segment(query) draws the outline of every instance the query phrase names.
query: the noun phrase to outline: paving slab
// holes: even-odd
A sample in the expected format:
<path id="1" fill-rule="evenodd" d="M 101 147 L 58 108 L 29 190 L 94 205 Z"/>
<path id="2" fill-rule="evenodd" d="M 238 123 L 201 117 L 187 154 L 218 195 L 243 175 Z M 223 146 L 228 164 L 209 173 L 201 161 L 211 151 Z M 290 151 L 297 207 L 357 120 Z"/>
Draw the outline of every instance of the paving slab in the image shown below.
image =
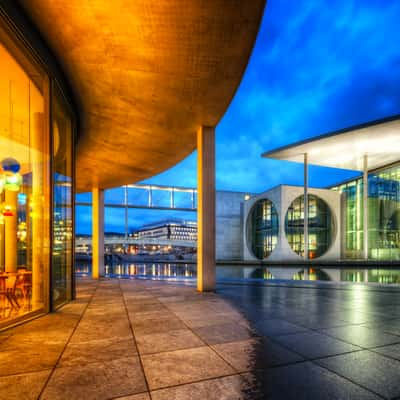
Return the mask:
<path id="1" fill-rule="evenodd" d="M 260 398 L 278 400 L 341 400 L 345 399 L 372 400 L 376 400 L 381 398 L 373 393 L 328 370 L 310 362 L 305 362 L 282 367 L 275 368 L 264 371 L 257 371 L 253 373 L 253 386 L 257 387 Z"/>
<path id="2" fill-rule="evenodd" d="M 325 335 L 317 332 L 307 332 L 301 333 L 279 336 L 274 338 L 278 343 L 299 354 L 308 359 L 324 357 L 360 350 L 362 349 L 359 347 Z"/>
<path id="3" fill-rule="evenodd" d="M 239 375 L 225 377 L 189 384 L 179 386 L 151 392 L 152 400 L 188 400 L 244 400 L 256 399 L 250 383 L 243 377 Z"/>
<path id="4" fill-rule="evenodd" d="M 88 364 L 79 366 L 63 367 L 57 368 L 51 377 L 42 395 L 42 400 L 61 400 L 68 399 L 101 400 L 131 394 L 140 393 L 146 391 L 146 385 L 143 373 L 140 364 L 139 357 L 129 357 L 105 362 Z"/>
<path id="5" fill-rule="evenodd" d="M 9 400 L 36 400 L 39 396 L 52 370 L 45 370 L 41 371 L 23 374 L 19 374 L 0 377 L 0 399 Z"/>
<path id="6" fill-rule="evenodd" d="M 367 348 L 375 347 L 390 344 L 396 343 L 400 343 L 400 336 L 396 336 L 384 333 L 378 328 L 368 328 L 363 326 L 357 325 L 347 325 L 349 326 L 335 328 L 325 329 L 320 330 L 320 332 L 351 344 Z"/>
<path id="7" fill-rule="evenodd" d="M 234 374 L 234 369 L 230 366 L 218 355 L 208 347 L 195 348 L 142 356 L 142 360 L 146 376 L 151 390 L 170 386 L 174 386 L 197 381 Z"/>
<path id="8" fill-rule="evenodd" d="M 250 338 L 256 336 L 254 332 L 243 326 L 237 323 L 226 323 L 224 324 L 214 325 L 196 328 L 193 329 L 200 338 L 205 342 L 210 345 L 221 343 L 233 342 Z"/>
<path id="9" fill-rule="evenodd" d="M 377 393 L 386 398 L 394 399 L 400 396 L 400 362 L 383 356 L 367 350 L 358 352 L 318 360 L 317 363 L 342 376 L 360 385 Z"/>
<path id="10" fill-rule="evenodd" d="M 138 336 L 136 339 L 138 348 L 141 354 L 150 354 L 168 351 L 178 350 L 203 346 L 206 344 L 201 339 L 188 329 L 181 329 L 177 330 L 173 330 L 165 332 Z"/>
<path id="11" fill-rule="evenodd" d="M 253 338 L 253 339 L 213 345 L 212 348 L 225 360 L 239 372 L 244 372 L 259 369 L 265 369 L 271 367 L 302 361 L 303 357 L 292 352 L 267 338 Z"/>

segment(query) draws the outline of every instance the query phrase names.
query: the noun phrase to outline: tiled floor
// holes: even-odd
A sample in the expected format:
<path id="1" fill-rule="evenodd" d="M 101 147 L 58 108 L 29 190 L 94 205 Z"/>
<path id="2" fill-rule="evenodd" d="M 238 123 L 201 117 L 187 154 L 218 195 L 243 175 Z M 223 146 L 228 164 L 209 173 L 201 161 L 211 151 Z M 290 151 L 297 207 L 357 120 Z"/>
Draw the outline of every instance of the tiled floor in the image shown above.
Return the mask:
<path id="1" fill-rule="evenodd" d="M 400 399 L 400 289 L 360 286 L 322 287 L 317 285 L 297 286 L 293 284 L 260 286 L 220 285 L 216 294 L 199 294 L 193 287 L 163 282 L 109 279 L 98 282 L 87 280 L 78 282 L 78 298 L 58 311 L 0 334 L 0 399 L 85 399 L 167 400 L 274 399 Z"/>

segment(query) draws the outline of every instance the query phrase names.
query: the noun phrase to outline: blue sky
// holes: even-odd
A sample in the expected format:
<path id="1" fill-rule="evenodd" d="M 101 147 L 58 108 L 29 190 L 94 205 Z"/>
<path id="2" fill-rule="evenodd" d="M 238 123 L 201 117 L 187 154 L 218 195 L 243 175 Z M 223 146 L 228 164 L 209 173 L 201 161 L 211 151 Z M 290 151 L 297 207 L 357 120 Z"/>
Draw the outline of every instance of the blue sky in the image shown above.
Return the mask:
<path id="1" fill-rule="evenodd" d="M 251 192 L 261 192 L 280 183 L 293 184 L 302 184 L 303 175 L 301 165 L 264 159 L 259 156 L 265 151 L 324 133 L 400 113 L 400 26 L 399 22 L 400 4 L 399 0 L 335 0 L 327 1 L 305 0 L 301 1 L 269 0 L 249 65 L 234 99 L 216 130 L 217 189 Z M 182 186 L 196 186 L 196 152 L 173 168 L 145 182 Z M 353 176 L 355 172 L 310 167 L 310 185 L 317 187 L 325 186 Z M 130 223 L 134 226 L 167 216 L 161 213 L 142 212 L 136 209 Z M 106 215 L 106 230 L 119 230 L 121 219 L 108 211 Z M 78 233 L 86 230 L 90 216 L 78 211 L 77 225 Z"/>

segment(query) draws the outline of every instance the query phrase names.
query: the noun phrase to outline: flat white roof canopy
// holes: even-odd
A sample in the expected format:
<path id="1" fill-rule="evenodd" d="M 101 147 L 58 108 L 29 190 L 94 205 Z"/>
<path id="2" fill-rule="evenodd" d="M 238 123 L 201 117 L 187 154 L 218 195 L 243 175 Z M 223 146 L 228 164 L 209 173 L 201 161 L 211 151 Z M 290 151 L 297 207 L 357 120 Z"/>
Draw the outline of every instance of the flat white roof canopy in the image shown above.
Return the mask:
<path id="1" fill-rule="evenodd" d="M 357 126 L 334 132 L 286 146 L 264 153 L 261 157 L 304 163 L 304 154 L 307 154 L 309 164 L 337 168 L 362 171 L 363 167 L 364 156 L 368 156 L 368 170 L 373 170 L 400 160 L 400 116 L 396 116 L 387 119 L 376 121 L 366 124 Z"/>

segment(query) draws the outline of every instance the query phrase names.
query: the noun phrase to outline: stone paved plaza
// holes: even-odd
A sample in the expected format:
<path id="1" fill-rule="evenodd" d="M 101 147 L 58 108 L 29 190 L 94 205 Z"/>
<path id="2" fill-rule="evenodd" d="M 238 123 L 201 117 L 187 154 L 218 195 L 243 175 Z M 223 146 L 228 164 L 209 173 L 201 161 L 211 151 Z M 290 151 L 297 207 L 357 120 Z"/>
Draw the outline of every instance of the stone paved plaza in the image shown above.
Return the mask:
<path id="1" fill-rule="evenodd" d="M 216 294 L 198 294 L 194 287 L 157 281 L 106 279 L 101 281 L 79 280 L 77 299 L 58 311 L 4 332 L 0 334 L 0 399 L 123 399 L 127 400 L 216 399 L 395 399 L 400 397 L 400 289 L 359 285 L 270 285 L 260 286 L 238 285 L 220 285 Z"/>

